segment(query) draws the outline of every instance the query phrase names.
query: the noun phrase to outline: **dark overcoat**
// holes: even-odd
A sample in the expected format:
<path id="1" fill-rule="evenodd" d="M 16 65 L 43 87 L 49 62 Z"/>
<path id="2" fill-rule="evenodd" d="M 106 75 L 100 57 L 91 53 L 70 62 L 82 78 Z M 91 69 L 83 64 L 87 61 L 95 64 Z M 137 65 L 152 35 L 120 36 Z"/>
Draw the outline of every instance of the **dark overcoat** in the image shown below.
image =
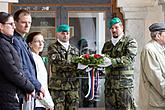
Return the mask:
<path id="1" fill-rule="evenodd" d="M 18 110 L 19 107 L 18 94 L 23 93 L 32 93 L 34 89 L 34 87 L 32 84 L 24 75 L 20 61 L 20 59 L 17 52 L 11 44 L 12 43 L 12 39 L 6 36 L 1 33 L 0 34 L 0 110 Z"/>

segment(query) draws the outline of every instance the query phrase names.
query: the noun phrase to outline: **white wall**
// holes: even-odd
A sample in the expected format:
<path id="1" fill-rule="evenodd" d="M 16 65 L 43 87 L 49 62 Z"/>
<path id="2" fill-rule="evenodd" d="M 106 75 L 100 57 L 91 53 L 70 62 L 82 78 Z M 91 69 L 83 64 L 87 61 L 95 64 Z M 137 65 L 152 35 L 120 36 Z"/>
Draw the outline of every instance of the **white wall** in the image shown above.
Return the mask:
<path id="1" fill-rule="evenodd" d="M 7 12 L 8 12 L 8 3 L 4 3 L 3 1 L 3 4 L 0 0 L 0 11 Z"/>
<path id="2" fill-rule="evenodd" d="M 18 0 L 0 0 L 0 11 L 8 12 L 8 4 L 9 2 L 14 3 L 18 3 Z"/>

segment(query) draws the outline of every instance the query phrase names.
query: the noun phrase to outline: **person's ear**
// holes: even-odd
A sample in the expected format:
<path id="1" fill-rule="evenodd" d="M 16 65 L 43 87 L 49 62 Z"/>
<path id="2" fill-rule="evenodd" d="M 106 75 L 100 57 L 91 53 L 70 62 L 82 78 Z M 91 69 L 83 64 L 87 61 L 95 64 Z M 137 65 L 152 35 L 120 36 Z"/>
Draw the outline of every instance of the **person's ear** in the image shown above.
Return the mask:
<path id="1" fill-rule="evenodd" d="M 1 22 L 0 25 L 0 29 L 1 29 L 3 24 Z"/>
<path id="2" fill-rule="evenodd" d="M 33 47 L 31 46 L 32 44 L 32 42 L 29 42 L 28 45 L 29 47 Z"/>
<path id="3" fill-rule="evenodd" d="M 158 33 L 157 32 L 155 39 L 158 40 L 159 40 L 161 35 Z"/>
<path id="4" fill-rule="evenodd" d="M 58 34 L 60 33 L 56 33 L 56 36 L 57 40 L 59 35 Z"/>

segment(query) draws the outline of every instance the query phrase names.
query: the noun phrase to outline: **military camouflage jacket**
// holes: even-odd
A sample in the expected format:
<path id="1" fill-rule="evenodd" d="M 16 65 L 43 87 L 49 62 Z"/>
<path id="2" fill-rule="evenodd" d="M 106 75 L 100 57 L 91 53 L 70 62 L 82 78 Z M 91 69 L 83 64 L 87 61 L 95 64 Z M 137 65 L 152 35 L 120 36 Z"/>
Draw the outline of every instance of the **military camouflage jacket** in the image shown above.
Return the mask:
<path id="1" fill-rule="evenodd" d="M 48 53 L 49 63 L 51 66 L 51 71 L 52 75 L 49 82 L 49 87 L 50 89 L 61 90 L 69 90 L 78 89 L 79 87 L 78 75 L 77 68 L 76 64 L 72 63 L 72 57 L 78 56 L 79 54 L 79 53 L 78 49 L 70 45 L 69 46 L 68 50 L 66 50 L 57 40 L 56 42 L 48 47 Z"/>
<path id="2" fill-rule="evenodd" d="M 106 56 L 110 57 L 112 64 L 112 68 L 119 67 L 132 67 L 133 65 L 134 59 L 137 53 L 137 43 L 135 39 L 131 38 L 128 36 L 123 36 L 115 46 L 112 44 L 111 40 L 105 43 L 103 49 L 102 48 L 102 53 L 108 55 Z"/>
<path id="3" fill-rule="evenodd" d="M 108 85 L 105 87 L 112 88 L 118 88 L 133 87 L 133 76 L 132 76 L 134 72 L 133 69 L 133 65 L 134 59 L 137 53 L 137 43 L 135 39 L 131 38 L 128 36 L 123 36 L 118 42 L 115 46 L 112 44 L 111 40 L 105 43 L 103 48 L 102 53 L 108 56 L 111 60 L 112 64 L 111 66 L 107 68 L 105 80 L 105 85 Z"/>

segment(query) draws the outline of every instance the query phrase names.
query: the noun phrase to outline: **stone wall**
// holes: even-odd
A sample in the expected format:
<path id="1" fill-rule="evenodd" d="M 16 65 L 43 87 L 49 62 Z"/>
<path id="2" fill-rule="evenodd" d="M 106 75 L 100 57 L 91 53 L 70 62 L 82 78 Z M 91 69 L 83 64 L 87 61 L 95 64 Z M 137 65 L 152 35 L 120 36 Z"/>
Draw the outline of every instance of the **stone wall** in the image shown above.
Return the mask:
<path id="1" fill-rule="evenodd" d="M 164 2 L 164 0 L 137 0 L 118 0 L 117 5 L 117 7 L 119 7 L 124 16 L 125 24 L 125 34 L 129 34 L 130 35 L 137 40 L 138 44 L 138 54 L 136 58 L 135 67 L 135 97 L 136 103 L 138 100 L 138 90 L 139 82 L 140 64 L 140 54 L 143 47 L 151 38 L 150 37 L 150 33 L 148 29 L 148 28 L 152 23 L 157 22 L 164 22 L 165 18 L 165 17 L 164 13 L 165 9 L 161 7 L 165 7 Z"/>

